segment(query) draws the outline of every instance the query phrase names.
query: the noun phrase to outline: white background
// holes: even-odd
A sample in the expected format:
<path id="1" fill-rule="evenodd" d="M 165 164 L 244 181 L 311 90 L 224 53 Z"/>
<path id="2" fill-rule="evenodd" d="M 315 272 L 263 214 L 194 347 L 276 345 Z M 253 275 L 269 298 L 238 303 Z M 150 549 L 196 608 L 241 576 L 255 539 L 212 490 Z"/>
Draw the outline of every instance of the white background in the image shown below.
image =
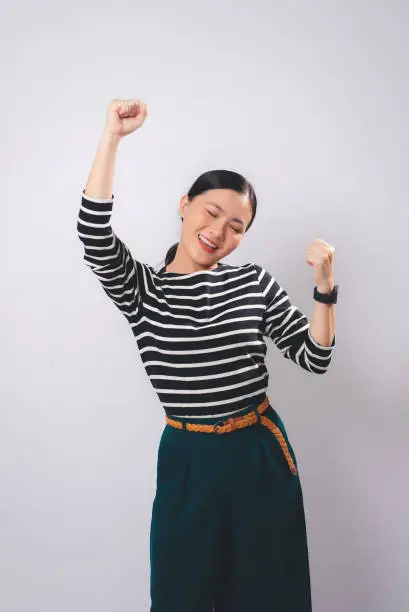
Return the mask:
<path id="1" fill-rule="evenodd" d="M 318 237 L 335 245 L 335 281 L 340 285 L 336 316 L 336 347 L 329 371 L 323 376 L 312 375 L 283 358 L 269 340 L 269 400 L 282 417 L 298 458 L 307 516 L 314 612 L 406 612 L 409 608 L 409 530 L 408 233 L 409 81 L 408 4 L 402 1 L 238 2 L 162 2 L 3 3 L 0 29 L 2 134 L 0 145 L 2 167 L 0 461 L 0 609 L 5 612 L 125 612 L 149 610 L 149 529 L 156 474 L 157 447 L 164 424 L 164 412 L 146 375 L 129 326 L 84 264 L 75 226 L 81 198 L 105 122 L 107 107 L 112 98 L 138 98 L 147 103 L 149 115 L 143 127 L 120 143 L 115 173 L 113 227 L 137 259 L 157 266 L 180 235 L 179 200 L 200 173 L 222 167 L 242 173 L 254 186 L 258 200 L 257 217 L 238 249 L 225 262 L 237 265 L 251 261 L 261 264 L 286 288 L 293 302 L 310 317 L 313 309 L 313 271 L 305 262 L 306 245 Z"/>

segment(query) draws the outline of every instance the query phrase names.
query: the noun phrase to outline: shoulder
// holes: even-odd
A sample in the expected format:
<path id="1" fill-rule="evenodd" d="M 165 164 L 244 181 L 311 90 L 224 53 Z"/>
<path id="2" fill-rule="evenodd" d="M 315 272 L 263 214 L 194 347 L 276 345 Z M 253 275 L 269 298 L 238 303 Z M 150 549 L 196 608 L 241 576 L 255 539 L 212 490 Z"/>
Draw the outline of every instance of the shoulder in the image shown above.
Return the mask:
<path id="1" fill-rule="evenodd" d="M 270 290 L 271 286 L 275 291 L 280 287 L 276 280 L 272 275 L 262 264 L 252 261 L 251 261 L 241 265 L 235 266 L 224 264 L 224 271 L 228 273 L 231 271 L 233 276 L 237 276 L 241 278 L 243 283 L 250 282 L 259 286 L 261 291 Z"/>
<path id="2" fill-rule="evenodd" d="M 272 276 L 268 270 L 261 264 L 253 261 L 246 264 L 248 269 L 251 269 L 256 276 L 258 281 L 265 285 L 268 282 L 274 280 Z"/>
<path id="3" fill-rule="evenodd" d="M 246 283 L 250 282 L 254 283 L 255 281 L 258 283 L 260 278 L 264 272 L 264 268 L 258 264 L 252 261 L 251 261 L 238 265 L 234 265 L 221 262 L 220 273 L 229 277 L 233 279 L 236 278 L 241 280 L 241 282 Z"/>

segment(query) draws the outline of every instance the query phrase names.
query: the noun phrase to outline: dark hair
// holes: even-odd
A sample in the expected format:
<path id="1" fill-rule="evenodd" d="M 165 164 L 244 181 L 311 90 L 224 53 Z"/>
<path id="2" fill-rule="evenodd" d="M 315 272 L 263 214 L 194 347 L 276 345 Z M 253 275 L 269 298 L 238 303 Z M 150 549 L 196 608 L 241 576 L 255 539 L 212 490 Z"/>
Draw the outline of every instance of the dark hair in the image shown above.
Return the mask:
<path id="1" fill-rule="evenodd" d="M 225 170 L 211 170 L 200 175 L 192 185 L 187 195 L 190 200 L 199 195 L 211 189 L 230 189 L 248 196 L 252 207 L 252 217 L 245 231 L 246 233 L 253 222 L 256 213 L 257 205 L 257 200 L 253 186 L 240 174 L 233 171 Z M 165 259 L 165 267 L 175 258 L 177 248 L 179 243 L 177 242 L 168 249 Z"/>

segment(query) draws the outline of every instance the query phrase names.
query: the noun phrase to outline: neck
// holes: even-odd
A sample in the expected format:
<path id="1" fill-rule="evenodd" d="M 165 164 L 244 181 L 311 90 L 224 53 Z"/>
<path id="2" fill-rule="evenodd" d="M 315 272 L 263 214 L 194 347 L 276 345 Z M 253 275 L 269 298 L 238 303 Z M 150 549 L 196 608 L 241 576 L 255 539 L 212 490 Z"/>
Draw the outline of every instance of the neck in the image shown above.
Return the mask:
<path id="1" fill-rule="evenodd" d="M 219 265 L 219 261 L 215 263 L 210 266 L 203 265 L 192 259 L 183 249 L 183 245 L 179 242 L 174 259 L 171 261 L 165 269 L 166 272 L 171 272 L 175 273 L 186 274 L 203 271 L 217 269 Z"/>

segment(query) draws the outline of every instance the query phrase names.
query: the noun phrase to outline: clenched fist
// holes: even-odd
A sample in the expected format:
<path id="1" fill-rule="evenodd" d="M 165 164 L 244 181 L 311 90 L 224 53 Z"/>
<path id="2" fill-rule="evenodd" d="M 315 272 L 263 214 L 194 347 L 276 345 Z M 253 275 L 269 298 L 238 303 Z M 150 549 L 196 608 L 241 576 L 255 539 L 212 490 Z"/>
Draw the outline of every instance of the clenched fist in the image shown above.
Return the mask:
<path id="1" fill-rule="evenodd" d="M 133 132 L 137 129 L 141 127 L 147 116 L 147 109 L 146 104 L 137 99 L 122 100 L 120 99 L 113 99 L 108 108 L 105 132 L 115 136 L 122 137 L 127 135 Z"/>
<path id="2" fill-rule="evenodd" d="M 329 243 L 321 239 L 316 239 L 307 246 L 306 255 L 306 261 L 308 265 L 313 266 L 314 276 L 314 281 L 318 288 L 323 292 L 331 291 L 334 284 L 334 275 L 333 268 L 335 247 Z"/>

